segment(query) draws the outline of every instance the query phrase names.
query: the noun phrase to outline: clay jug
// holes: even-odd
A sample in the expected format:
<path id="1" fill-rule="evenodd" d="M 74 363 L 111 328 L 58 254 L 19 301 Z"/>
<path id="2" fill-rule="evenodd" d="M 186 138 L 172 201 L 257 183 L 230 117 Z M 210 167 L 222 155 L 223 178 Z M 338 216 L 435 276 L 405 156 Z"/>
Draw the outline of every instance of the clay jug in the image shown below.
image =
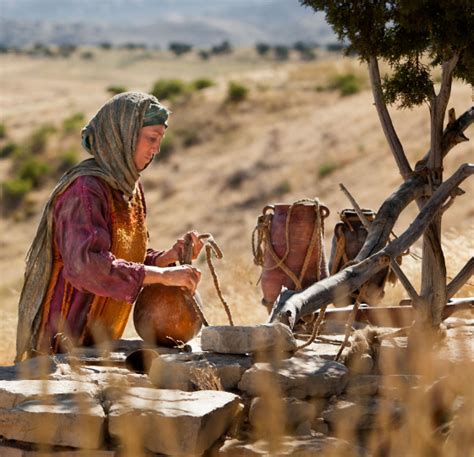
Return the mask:
<path id="1" fill-rule="evenodd" d="M 261 278 L 261 284 L 263 295 L 262 303 L 266 306 L 269 311 L 280 293 L 282 286 L 292 290 L 301 290 L 328 276 L 324 246 L 324 220 L 329 214 L 328 208 L 313 201 L 306 201 L 292 204 L 278 204 L 266 206 L 259 221 L 264 220 L 266 225 L 266 246 L 264 247 L 263 270 Z M 316 216 L 318 210 L 320 218 Z"/>
<path id="2" fill-rule="evenodd" d="M 195 310 L 190 292 L 181 287 L 167 286 L 159 284 L 145 286 L 140 293 L 135 304 L 133 319 L 136 331 L 147 343 L 165 346 L 174 346 L 187 342 L 197 335 L 202 325 L 202 321 Z M 180 263 L 190 265 L 192 261 L 192 240 L 190 235 L 186 235 L 185 240 L 183 257 Z M 203 306 L 199 294 L 195 291 L 194 298 L 202 310 Z"/>
<path id="3" fill-rule="evenodd" d="M 179 343 L 185 343 L 192 339 L 200 330 L 202 323 L 192 304 L 190 293 L 182 288 L 157 284 L 144 287 L 136 302 L 133 316 L 135 328 L 139 336 L 148 343 L 165 346 L 175 346 Z M 201 300 L 197 292 L 194 297 L 201 304 Z"/>

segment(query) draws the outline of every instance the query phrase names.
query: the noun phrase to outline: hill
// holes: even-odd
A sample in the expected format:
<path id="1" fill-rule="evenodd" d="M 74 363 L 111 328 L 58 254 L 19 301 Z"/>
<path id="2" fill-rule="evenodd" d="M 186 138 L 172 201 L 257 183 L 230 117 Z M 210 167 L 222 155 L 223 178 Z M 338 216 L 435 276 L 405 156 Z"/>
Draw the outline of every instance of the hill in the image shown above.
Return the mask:
<path id="1" fill-rule="evenodd" d="M 258 215 L 267 203 L 292 202 L 305 197 L 316 197 L 329 206 L 331 213 L 326 222 L 326 250 L 329 251 L 331 231 L 338 218 L 338 211 L 349 206 L 337 184 L 343 182 L 363 206 L 375 209 L 402 182 L 387 146 L 373 105 L 365 71 L 355 60 L 324 54 L 315 62 L 301 62 L 293 58 L 287 62 L 258 58 L 252 50 L 242 49 L 231 55 L 204 62 L 193 54 L 178 59 L 165 52 L 146 53 L 142 52 L 93 50 L 95 58 L 85 64 L 78 53 L 67 59 L 50 59 L 11 55 L 0 55 L 3 117 L 9 140 L 23 142 L 32 131 L 48 122 L 60 127 L 65 118 L 79 111 L 90 117 L 108 97 L 106 89 L 112 84 L 122 84 L 129 89 L 149 91 L 156 79 L 174 77 L 190 82 L 201 76 L 212 79 L 215 85 L 165 102 L 173 111 L 168 134 L 175 144 L 168 160 L 156 161 L 143 175 L 148 207 L 148 223 L 152 246 L 166 248 L 182 233 L 192 228 L 213 234 L 224 252 L 225 260 L 216 266 L 237 322 L 256 322 L 265 320 L 265 312 L 259 304 L 258 269 L 253 266 L 250 239 Z M 0 305 L 5 317 L 2 326 L 4 362 L 13 354 L 17 301 L 22 281 L 24 256 L 34 234 L 41 207 L 53 184 L 51 180 L 44 188 L 29 197 L 29 214 L 21 213 L 0 220 L 1 245 L 0 268 L 1 272 Z M 468 196 L 474 192 L 472 179 L 463 186 L 469 195 L 458 198 L 445 217 L 448 271 L 451 276 L 464 264 L 473 248 L 474 207 Z M 427 150 L 429 142 L 429 123 L 425 107 L 407 111 L 392 111 L 394 121 L 412 163 Z M 225 322 L 225 315 L 218 307 L 210 278 L 206 272 L 201 289 L 209 306 L 207 311 L 210 322 Z M 446 162 L 446 175 L 472 157 L 472 143 L 463 143 L 450 153 Z M 451 104 L 459 114 L 470 105 L 470 87 L 454 83 Z M 80 139 L 77 131 L 75 137 L 66 139 L 58 134 L 48 144 L 50 159 Z M 248 97 L 239 103 L 227 102 L 229 81 L 236 81 L 248 88 Z M 335 83 L 341 75 L 353 75 L 358 87 L 352 95 L 343 96 Z M 407 256 L 403 267 L 416 283 L 419 273 L 419 263 Z M 396 226 L 399 234 L 417 213 L 416 207 L 410 206 Z M 387 294 L 386 303 L 395 302 L 404 295 L 400 287 Z M 0 161 L 0 175 L 3 181 L 11 166 L 10 158 Z M 473 286 L 465 286 L 462 295 L 474 294 Z M 205 262 L 201 259 L 198 265 L 205 271 Z"/>

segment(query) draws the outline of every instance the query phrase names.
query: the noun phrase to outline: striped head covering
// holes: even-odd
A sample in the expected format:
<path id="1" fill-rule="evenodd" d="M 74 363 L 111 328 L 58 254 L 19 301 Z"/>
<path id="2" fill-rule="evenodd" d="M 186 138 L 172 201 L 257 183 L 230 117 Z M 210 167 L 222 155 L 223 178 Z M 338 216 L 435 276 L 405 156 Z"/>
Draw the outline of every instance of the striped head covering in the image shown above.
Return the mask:
<path id="1" fill-rule="evenodd" d="M 26 267 L 23 288 L 20 296 L 17 335 L 17 348 L 16 361 L 21 360 L 26 352 L 35 347 L 41 316 L 41 309 L 50 279 L 53 261 L 53 212 L 55 199 L 79 176 L 88 175 L 100 177 L 113 188 L 121 191 L 129 199 L 133 194 L 140 175 L 133 161 L 139 131 L 144 125 L 145 119 L 153 125 L 162 123 L 166 125 L 168 112 L 154 96 L 138 92 L 125 92 L 117 95 L 104 104 L 81 132 L 83 146 L 92 156 L 72 168 L 63 175 L 52 192 L 45 206 L 35 237 L 26 257 Z"/>

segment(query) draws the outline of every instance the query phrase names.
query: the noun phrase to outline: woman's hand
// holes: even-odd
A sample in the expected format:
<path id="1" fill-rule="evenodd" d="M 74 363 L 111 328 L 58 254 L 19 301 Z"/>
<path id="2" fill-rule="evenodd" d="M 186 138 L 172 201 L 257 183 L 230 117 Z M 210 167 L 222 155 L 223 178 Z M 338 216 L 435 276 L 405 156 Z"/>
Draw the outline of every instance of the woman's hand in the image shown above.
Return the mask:
<path id="1" fill-rule="evenodd" d="M 194 293 L 201 278 L 201 272 L 196 268 L 190 265 L 181 265 L 176 267 L 168 267 L 162 268 L 149 266 L 145 266 L 145 278 L 143 283 L 144 285 L 157 284 L 161 284 L 169 286 L 183 287 L 187 289 L 192 293 Z"/>
<path id="2" fill-rule="evenodd" d="M 176 257 L 176 261 L 180 261 L 184 258 L 185 242 L 185 237 L 190 236 L 193 248 L 192 253 L 192 260 L 195 260 L 198 256 L 203 247 L 203 242 L 199 238 L 199 233 L 195 231 L 189 231 L 182 237 L 178 239 L 170 250 L 173 252 Z"/>

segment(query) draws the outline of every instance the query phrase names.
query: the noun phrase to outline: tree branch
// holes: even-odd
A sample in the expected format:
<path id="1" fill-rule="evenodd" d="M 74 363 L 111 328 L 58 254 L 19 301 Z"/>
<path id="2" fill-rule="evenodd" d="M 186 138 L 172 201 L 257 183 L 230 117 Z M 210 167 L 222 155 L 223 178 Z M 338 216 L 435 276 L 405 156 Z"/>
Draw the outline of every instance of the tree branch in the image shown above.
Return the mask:
<path id="1" fill-rule="evenodd" d="M 313 313 L 320 308 L 333 302 L 336 297 L 342 294 L 346 295 L 358 288 L 380 270 L 388 265 L 391 257 L 395 257 L 406 251 L 424 232 L 454 188 L 458 186 L 463 180 L 474 173 L 474 164 L 463 164 L 451 177 L 439 186 L 415 219 L 405 232 L 382 249 L 368 258 L 342 270 L 337 274 L 324 279 L 314 284 L 301 292 L 290 294 L 282 294 L 274 304 L 270 318 L 270 322 L 277 320 L 292 326 L 297 322 L 299 318 Z"/>
<path id="2" fill-rule="evenodd" d="M 401 175 L 404 179 L 408 178 L 412 172 L 411 168 L 396 132 L 386 105 L 383 99 L 380 74 L 377 57 L 371 56 L 368 62 L 369 73 L 374 100 L 377 111 L 384 133 Z"/>
<path id="3" fill-rule="evenodd" d="M 470 278 L 474 273 L 474 257 L 471 257 L 466 264 L 452 280 L 447 286 L 447 298 L 449 299 L 453 297 L 462 287 Z"/>

